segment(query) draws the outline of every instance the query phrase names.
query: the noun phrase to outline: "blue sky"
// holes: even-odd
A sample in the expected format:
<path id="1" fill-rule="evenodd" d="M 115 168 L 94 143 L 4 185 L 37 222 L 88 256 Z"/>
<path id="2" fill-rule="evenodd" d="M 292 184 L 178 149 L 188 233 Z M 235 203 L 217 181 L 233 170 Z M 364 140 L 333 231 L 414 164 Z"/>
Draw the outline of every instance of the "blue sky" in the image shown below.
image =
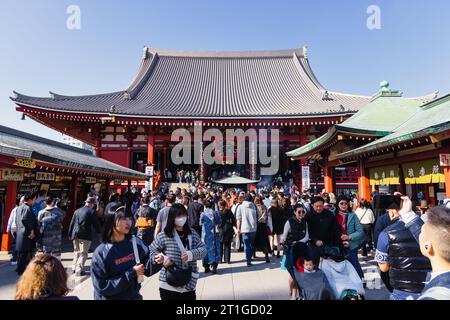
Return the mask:
<path id="1" fill-rule="evenodd" d="M 330 90 L 358 94 L 371 95 L 377 91 L 380 80 L 389 80 L 391 88 L 403 90 L 405 96 L 417 96 L 439 90 L 441 95 L 450 93 L 450 0 L 417 1 L 413 0 L 345 0 L 284 1 L 228 0 L 175 1 L 37 0 L 29 1 L 1 0 L 0 5 L 0 97 L 1 109 L 0 124 L 12 127 L 45 137 L 61 140 L 60 134 L 29 119 L 22 122 L 13 102 L 9 100 L 13 90 L 36 96 L 48 96 L 48 91 L 70 95 L 102 93 L 125 89 L 132 80 L 137 70 L 144 44 L 159 48 L 187 50 L 269 50 L 308 46 L 311 65 L 320 82 Z M 81 8 L 81 30 L 70 30 L 66 28 L 67 7 L 74 4 Z M 369 30 L 366 25 L 368 5 L 379 5 L 381 12 L 381 30 Z"/>

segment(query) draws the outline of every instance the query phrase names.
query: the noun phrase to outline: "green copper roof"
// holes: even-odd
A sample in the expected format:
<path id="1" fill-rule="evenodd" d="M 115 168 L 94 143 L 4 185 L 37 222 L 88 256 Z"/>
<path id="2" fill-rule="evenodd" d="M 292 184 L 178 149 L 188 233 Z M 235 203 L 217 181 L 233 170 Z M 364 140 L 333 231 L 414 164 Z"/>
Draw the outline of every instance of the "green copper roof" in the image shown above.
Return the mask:
<path id="1" fill-rule="evenodd" d="M 322 146 L 323 146 L 334 137 L 336 133 L 336 129 L 334 125 L 333 127 L 328 130 L 327 133 L 314 140 L 307 144 L 296 149 L 286 153 L 287 156 L 292 157 L 297 157 L 301 155 L 307 154 L 309 152 L 313 150 L 315 150 Z"/>
<path id="2" fill-rule="evenodd" d="M 419 110 L 421 105 L 425 103 L 424 99 L 403 98 L 399 92 L 384 89 L 375 95 L 371 101 L 358 112 L 342 123 L 334 126 L 332 131 L 331 129 L 325 134 L 311 142 L 301 147 L 286 153 L 287 156 L 292 157 L 306 156 L 308 153 L 320 151 L 320 147 L 325 147 L 325 144 L 332 140 L 338 132 L 368 135 L 376 137 L 382 137 L 392 133 L 394 129 L 411 117 L 415 113 Z"/>
<path id="3" fill-rule="evenodd" d="M 354 115 L 342 123 L 336 126 L 339 131 L 370 134 L 378 136 L 383 136 L 389 134 L 397 127 L 412 116 L 424 102 L 417 100 L 404 98 L 400 96 L 393 97 L 391 96 L 385 96 L 383 92 L 382 95 L 377 97 L 359 111 Z"/>
<path id="4" fill-rule="evenodd" d="M 344 158 L 379 149 L 384 147 L 422 137 L 428 136 L 432 134 L 436 134 L 450 129 L 450 94 L 449 94 L 438 99 L 426 104 L 421 107 L 411 116 L 405 121 L 392 131 L 395 131 L 388 135 L 354 150 L 348 151 L 338 155 L 338 158 Z"/>

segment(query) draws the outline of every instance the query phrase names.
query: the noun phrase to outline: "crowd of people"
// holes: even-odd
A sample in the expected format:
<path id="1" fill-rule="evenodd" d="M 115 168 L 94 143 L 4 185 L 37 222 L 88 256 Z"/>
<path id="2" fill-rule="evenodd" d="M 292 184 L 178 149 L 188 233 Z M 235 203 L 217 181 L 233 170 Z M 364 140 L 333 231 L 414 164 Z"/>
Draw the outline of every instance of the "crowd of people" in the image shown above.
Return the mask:
<path id="1" fill-rule="evenodd" d="M 159 292 L 162 300 L 196 300 L 196 283 L 201 272 L 216 274 L 220 271 L 220 265 L 232 263 L 232 249 L 244 252 L 247 266 L 252 269 L 258 252 L 262 252 L 267 264 L 279 259 L 282 269 L 289 272 L 289 291 L 292 299 L 364 299 L 365 291 L 364 274 L 357 254 L 373 256 L 378 264 L 382 280 L 391 294 L 391 299 L 450 299 L 450 209 L 443 206 L 433 208 L 421 216 L 409 198 L 401 195 L 401 205 L 392 205 L 382 210 L 375 210 L 376 204 L 352 195 L 339 195 L 323 192 L 315 194 L 310 190 L 290 193 L 290 188 L 279 187 L 256 189 L 248 192 L 235 188 L 226 189 L 207 184 L 187 189 L 146 191 L 111 195 L 107 204 L 102 208 L 96 193 L 92 191 L 88 194 L 84 205 L 74 212 L 68 231 L 68 238 L 73 241 L 74 255 L 72 270 L 76 277 L 86 274 L 85 265 L 92 242 L 98 237 L 101 243 L 95 248 L 90 269 L 95 299 L 142 299 L 140 291 L 143 278 L 159 273 Z M 68 279 L 60 261 L 64 212 L 58 208 L 58 200 L 44 194 L 29 193 L 22 197 L 11 215 L 8 230 L 14 237 L 13 261 L 17 261 L 17 272 L 21 277 L 17 285 L 16 299 L 77 299 L 66 295 L 69 289 L 60 283 Z M 202 263 L 203 270 L 198 268 L 198 260 Z"/>

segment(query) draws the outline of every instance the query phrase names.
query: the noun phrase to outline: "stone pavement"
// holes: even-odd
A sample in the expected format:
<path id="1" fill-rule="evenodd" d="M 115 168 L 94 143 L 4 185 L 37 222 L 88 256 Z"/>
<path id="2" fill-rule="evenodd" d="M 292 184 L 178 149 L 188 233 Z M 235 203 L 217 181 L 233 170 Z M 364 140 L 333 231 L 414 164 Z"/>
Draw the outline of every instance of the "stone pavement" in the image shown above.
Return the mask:
<path id="1" fill-rule="evenodd" d="M 252 267 L 247 267 L 243 253 L 233 251 L 231 264 L 220 264 L 217 275 L 201 273 L 197 288 L 197 299 L 202 300 L 289 300 L 288 273 L 280 268 L 280 259 L 271 256 L 272 263 L 266 263 L 260 252 Z M 389 294 L 379 278 L 375 263 L 370 256 L 368 258 L 360 257 L 361 264 L 364 271 L 366 279 L 370 280 L 366 292 L 366 300 L 389 299 Z M 14 299 L 15 284 L 18 278 L 14 271 L 14 267 L 5 262 L 8 257 L 4 254 L 0 264 L 0 300 Z M 74 277 L 70 272 L 69 287 L 73 290 L 68 294 L 75 295 L 84 300 L 93 300 L 93 287 L 89 275 L 81 277 Z M 145 300 L 159 300 L 158 275 L 146 278 L 142 286 L 141 293 Z M 73 253 L 65 252 L 62 256 L 63 264 L 70 270 Z M 88 267 L 90 264 L 90 257 L 87 262 Z M 89 257 L 93 256 L 90 252 Z"/>

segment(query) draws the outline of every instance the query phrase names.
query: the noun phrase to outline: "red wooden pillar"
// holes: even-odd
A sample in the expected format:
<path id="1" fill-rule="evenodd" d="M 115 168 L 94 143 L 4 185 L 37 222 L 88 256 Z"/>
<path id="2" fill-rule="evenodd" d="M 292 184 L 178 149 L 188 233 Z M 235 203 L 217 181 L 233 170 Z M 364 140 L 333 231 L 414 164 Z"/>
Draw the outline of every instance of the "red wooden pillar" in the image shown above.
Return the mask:
<path id="1" fill-rule="evenodd" d="M 323 169 L 324 171 L 324 188 L 327 193 L 335 192 L 334 187 L 334 167 L 326 165 Z"/>
<path id="2" fill-rule="evenodd" d="M 450 198 L 450 167 L 444 167 L 445 183 L 445 187 L 446 197 L 449 198 Z"/>
<path id="3" fill-rule="evenodd" d="M 168 170 L 169 165 L 168 163 L 169 153 L 168 151 L 169 149 L 167 144 L 164 144 L 163 151 L 163 168 L 161 168 L 161 172 L 165 169 L 167 168 Z"/>
<path id="4" fill-rule="evenodd" d="M 371 189 L 370 184 L 369 171 L 365 166 L 365 161 L 361 158 L 358 162 L 359 175 L 358 178 L 358 196 L 359 200 L 364 199 L 368 201 L 371 201 Z"/>
<path id="5" fill-rule="evenodd" d="M 151 130 L 150 129 L 147 133 L 147 141 L 148 147 L 147 145 L 148 152 L 147 161 L 148 165 L 154 165 L 155 163 L 154 159 L 155 147 L 155 141 L 154 132 Z"/>
<path id="6" fill-rule="evenodd" d="M 15 180 L 7 183 L 7 190 L 5 202 L 5 211 L 3 224 L 2 233 L 1 251 L 5 251 L 7 252 L 11 250 L 12 242 L 12 238 L 8 232 L 7 234 L 7 225 L 11 212 L 14 208 L 16 204 L 17 188 L 18 184 Z"/>
<path id="7" fill-rule="evenodd" d="M 101 159 L 102 155 L 101 144 L 101 140 L 99 139 L 98 138 L 95 142 L 94 153 L 96 157 L 100 157 Z"/>

